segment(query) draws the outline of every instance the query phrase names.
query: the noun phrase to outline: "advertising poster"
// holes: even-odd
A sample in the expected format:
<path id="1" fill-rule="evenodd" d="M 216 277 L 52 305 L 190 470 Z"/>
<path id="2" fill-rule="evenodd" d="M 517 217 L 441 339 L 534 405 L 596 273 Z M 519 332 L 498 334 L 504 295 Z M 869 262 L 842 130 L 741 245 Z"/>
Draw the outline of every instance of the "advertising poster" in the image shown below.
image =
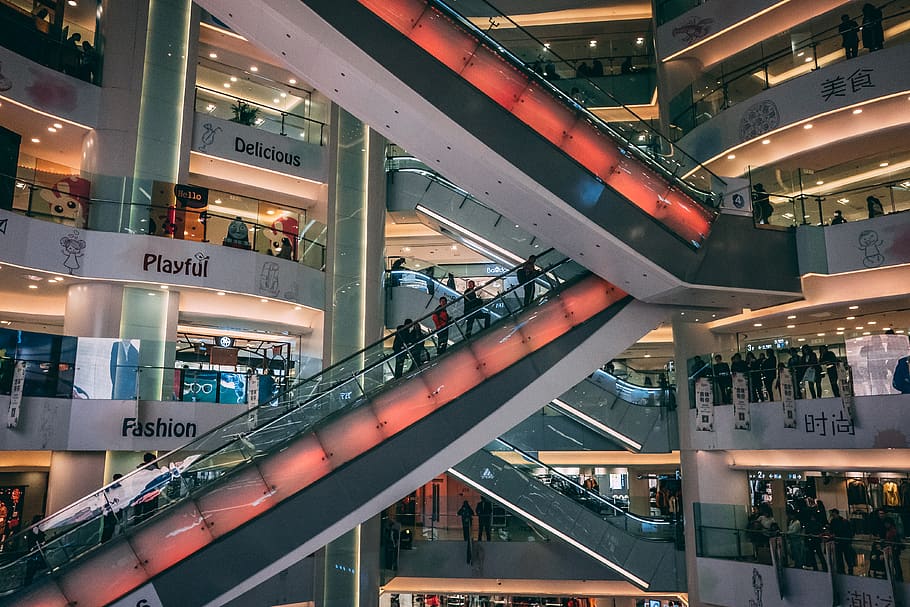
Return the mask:
<path id="1" fill-rule="evenodd" d="M 892 387 L 892 381 L 899 359 L 910 354 L 910 343 L 907 335 L 869 335 L 845 340 L 847 360 L 852 372 L 853 384 L 853 395 L 862 396 L 899 393 Z"/>
<path id="2" fill-rule="evenodd" d="M 744 373 L 737 372 L 732 374 L 734 419 L 734 429 L 751 430 L 751 415 L 749 401 L 748 381 Z"/>
<path id="3" fill-rule="evenodd" d="M 233 405 L 246 403 L 247 391 L 247 386 L 246 375 L 242 373 L 230 372 L 221 372 L 219 383 L 219 402 L 222 404 L 229 404 Z"/>
<path id="4" fill-rule="evenodd" d="M 8 411 L 8 415 L 7 428 L 13 428 L 17 426 L 20 414 L 25 380 L 26 364 L 24 361 L 20 361 L 15 364 L 12 381 Z"/>
<path id="5" fill-rule="evenodd" d="M 79 338 L 77 346 L 75 375 L 73 393 L 73 398 L 130 400 L 137 399 L 140 339 L 125 340 L 106 338 Z"/>
<path id="6" fill-rule="evenodd" d="M 796 410 L 794 394 L 794 386 L 792 376 L 789 369 L 780 369 L 779 380 L 782 397 L 782 403 L 784 418 L 784 428 L 796 428 Z"/>
<path id="7" fill-rule="evenodd" d="M 697 414 L 696 431 L 714 432 L 714 415 L 713 392 L 712 386 L 710 380 L 706 378 L 701 378 L 696 381 L 695 392 Z"/>
<path id="8" fill-rule="evenodd" d="M 851 422 L 855 422 L 856 417 L 855 402 L 852 383 L 848 375 L 846 366 L 843 362 L 837 364 L 838 381 L 844 413 Z"/>
<path id="9" fill-rule="evenodd" d="M 202 402 L 213 403 L 217 402 L 219 381 L 218 372 L 214 371 L 185 369 L 183 377 L 182 395 L 181 400 L 187 402 Z"/>
<path id="10" fill-rule="evenodd" d="M 5 486 L 0 488 L 0 544 L 8 537 L 19 530 L 21 525 L 23 504 L 26 486 Z"/>

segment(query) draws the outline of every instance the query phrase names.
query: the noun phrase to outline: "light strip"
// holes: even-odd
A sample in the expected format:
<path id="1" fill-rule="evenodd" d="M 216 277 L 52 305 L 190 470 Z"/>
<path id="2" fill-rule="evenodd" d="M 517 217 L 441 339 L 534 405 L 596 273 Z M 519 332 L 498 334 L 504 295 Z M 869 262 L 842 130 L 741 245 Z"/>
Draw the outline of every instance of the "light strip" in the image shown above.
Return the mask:
<path id="1" fill-rule="evenodd" d="M 609 427 L 590 416 L 571 406 L 559 399 L 554 399 L 550 402 L 558 408 L 566 410 L 571 415 L 580 419 L 584 422 L 611 436 L 638 451 L 642 449 L 641 444 Z"/>
<path id="2" fill-rule="evenodd" d="M 563 533 L 507 500 L 503 500 L 501 495 L 494 495 L 486 488 L 450 467 L 448 473 L 460 479 L 480 492 L 493 498 L 528 520 L 538 525 L 559 538 L 622 575 L 645 589 L 649 589 L 649 584 L 620 566 L 585 546 L 573 538 Z"/>
<path id="3" fill-rule="evenodd" d="M 62 122 L 88 130 L 93 130 L 94 127 L 88 126 L 72 120 L 49 113 L 17 101 L 6 96 L 0 95 L 0 99 L 6 101 L 22 108 L 53 119 L 56 121 Z"/>
<path id="4" fill-rule="evenodd" d="M 790 2 L 790 0 L 781 0 L 781 1 L 742 20 L 738 21 L 723 29 L 715 33 L 700 40 L 694 44 L 690 45 L 685 48 L 678 51 L 663 59 L 662 62 L 667 62 L 704 44 L 732 30 L 752 21 L 757 18 L 781 6 Z"/>
<path id="5" fill-rule="evenodd" d="M 445 225 L 453 230 L 474 241 L 499 253 L 508 259 L 515 261 L 516 264 L 521 263 L 525 260 L 483 238 L 420 204 L 418 204 L 416 210 L 425 214 Z"/>
<path id="6" fill-rule="evenodd" d="M 200 22 L 200 27 L 206 28 L 212 30 L 217 33 L 223 35 L 232 37 L 244 41 L 248 41 L 248 39 L 241 35 L 226 29 L 218 27 L 214 25 L 203 22 Z"/>

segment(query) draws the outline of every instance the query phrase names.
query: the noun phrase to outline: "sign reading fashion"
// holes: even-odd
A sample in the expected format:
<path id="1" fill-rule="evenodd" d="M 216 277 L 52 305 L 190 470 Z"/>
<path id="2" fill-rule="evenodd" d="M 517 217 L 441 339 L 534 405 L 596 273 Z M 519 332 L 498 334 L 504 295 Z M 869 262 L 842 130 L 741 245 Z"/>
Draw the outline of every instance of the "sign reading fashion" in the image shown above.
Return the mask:
<path id="1" fill-rule="evenodd" d="M 199 252 L 192 257 L 188 257 L 183 259 L 174 259 L 168 258 L 160 253 L 145 253 L 143 260 L 143 271 L 161 273 L 166 274 L 192 276 L 205 278 L 208 277 L 208 266 L 209 256 Z"/>
<path id="2" fill-rule="evenodd" d="M 280 164 L 283 163 L 292 166 L 297 167 L 301 166 L 301 159 L 299 155 L 284 151 L 279 149 L 275 146 L 269 146 L 263 145 L 260 141 L 248 142 L 239 136 L 236 136 L 234 142 L 235 151 L 245 153 L 248 155 L 273 161 Z"/>
<path id="3" fill-rule="evenodd" d="M 170 417 L 166 421 L 159 417 L 154 421 L 141 422 L 135 417 L 124 417 L 122 421 L 121 436 L 165 438 L 195 438 L 197 434 L 197 424 L 192 422 L 185 422 L 175 421 Z"/>

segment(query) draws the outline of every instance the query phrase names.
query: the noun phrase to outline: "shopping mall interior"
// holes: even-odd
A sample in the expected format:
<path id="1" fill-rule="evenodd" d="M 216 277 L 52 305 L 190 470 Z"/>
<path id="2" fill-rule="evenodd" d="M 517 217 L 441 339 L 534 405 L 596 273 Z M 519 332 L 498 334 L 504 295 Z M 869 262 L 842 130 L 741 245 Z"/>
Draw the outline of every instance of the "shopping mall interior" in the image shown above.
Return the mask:
<path id="1" fill-rule="evenodd" d="M 910 419 L 900 414 L 910 390 L 910 0 L 548 0 L 0 0 L 0 416 L 0 606 L 289 607 L 734 607 L 910 605 Z"/>

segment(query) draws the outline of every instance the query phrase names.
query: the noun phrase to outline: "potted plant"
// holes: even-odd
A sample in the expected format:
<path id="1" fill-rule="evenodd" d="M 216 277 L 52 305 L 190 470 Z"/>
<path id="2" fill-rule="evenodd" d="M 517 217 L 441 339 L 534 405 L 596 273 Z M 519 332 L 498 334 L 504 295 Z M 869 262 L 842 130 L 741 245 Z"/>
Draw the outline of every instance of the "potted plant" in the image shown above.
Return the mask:
<path id="1" fill-rule="evenodd" d="M 231 121 L 249 126 L 253 126 L 259 114 L 259 108 L 253 106 L 243 101 L 238 101 L 237 103 L 231 106 L 234 116 Z"/>

